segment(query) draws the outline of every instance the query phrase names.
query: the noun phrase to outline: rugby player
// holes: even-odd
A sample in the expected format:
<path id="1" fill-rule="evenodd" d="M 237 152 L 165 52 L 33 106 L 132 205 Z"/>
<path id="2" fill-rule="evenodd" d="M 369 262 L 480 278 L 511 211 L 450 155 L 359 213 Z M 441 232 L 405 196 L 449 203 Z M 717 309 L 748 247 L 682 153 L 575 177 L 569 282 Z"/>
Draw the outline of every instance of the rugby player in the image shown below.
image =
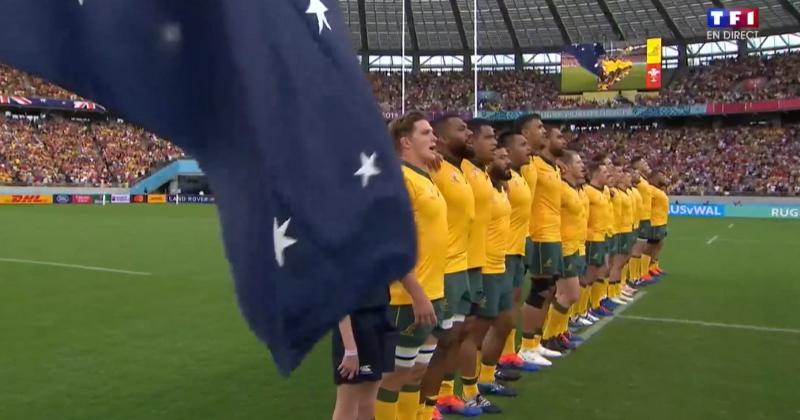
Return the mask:
<path id="1" fill-rule="evenodd" d="M 433 334 L 435 326 L 440 332 L 451 328 L 450 321 L 443 315 L 444 291 L 444 276 L 446 261 L 447 237 L 447 205 L 444 198 L 426 170 L 426 163 L 435 160 L 434 147 L 436 139 L 432 127 L 421 112 L 411 112 L 393 122 L 390 129 L 396 151 L 403 163 L 402 171 L 411 202 L 416 226 L 418 259 L 414 270 L 399 282 L 390 285 L 390 322 L 399 334 L 394 352 L 394 372 L 385 374 L 378 390 L 374 419 L 379 420 L 415 420 L 422 409 L 419 402 L 419 394 L 410 390 L 418 389 L 422 377 L 436 347 L 437 337 Z M 379 363 L 369 366 L 374 373 L 382 369 Z M 359 410 L 358 417 L 347 418 L 370 419 Z M 433 410 L 433 404 L 423 408 L 430 414 Z"/>

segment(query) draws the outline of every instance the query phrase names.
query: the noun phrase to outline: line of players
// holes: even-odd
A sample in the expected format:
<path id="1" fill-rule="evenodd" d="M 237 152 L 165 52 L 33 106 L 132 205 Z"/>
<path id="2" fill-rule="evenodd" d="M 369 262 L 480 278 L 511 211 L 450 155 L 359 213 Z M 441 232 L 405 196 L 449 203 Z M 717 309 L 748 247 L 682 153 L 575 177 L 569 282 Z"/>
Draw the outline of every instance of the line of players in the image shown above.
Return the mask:
<path id="1" fill-rule="evenodd" d="M 569 329 L 586 327 L 613 313 L 614 308 L 628 303 L 640 287 L 654 282 L 662 273 L 657 260 L 666 234 L 668 199 L 664 191 L 667 181 L 662 173 L 651 174 L 647 161 L 637 157 L 627 166 L 599 154 L 585 164 L 578 151 L 567 150 L 559 128 L 546 128 L 537 114 L 527 115 L 517 120 L 513 131 L 497 135 L 488 120 L 465 121 L 452 115 L 430 123 L 422 113 L 411 112 L 392 122 L 390 129 L 411 201 L 417 229 L 418 259 L 415 269 L 384 293 L 373 296 L 357 311 L 343 319 L 333 338 L 334 381 L 338 385 L 334 420 L 432 420 L 448 413 L 470 416 L 503 411 L 485 395 L 516 397 L 516 392 L 506 384 L 520 378 L 520 371 L 537 371 L 576 346 L 581 339 Z M 530 290 L 523 303 L 523 282 L 526 271 L 531 275 Z M 455 372 L 461 374 L 462 394 L 454 394 Z M 521 325 L 521 348 L 516 347 L 518 317 Z"/>

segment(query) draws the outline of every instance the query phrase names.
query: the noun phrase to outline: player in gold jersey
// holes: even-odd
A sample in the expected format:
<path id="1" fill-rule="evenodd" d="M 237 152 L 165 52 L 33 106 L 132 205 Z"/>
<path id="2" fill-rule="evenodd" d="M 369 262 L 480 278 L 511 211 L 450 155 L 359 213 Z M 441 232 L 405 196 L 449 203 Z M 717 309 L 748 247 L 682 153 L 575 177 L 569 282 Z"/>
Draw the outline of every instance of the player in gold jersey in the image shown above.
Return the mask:
<path id="1" fill-rule="evenodd" d="M 562 175 L 561 187 L 560 220 L 560 233 L 564 268 L 558 281 L 554 299 L 550 307 L 543 331 L 543 345 L 551 350 L 558 351 L 571 347 L 570 340 L 563 336 L 568 329 L 569 311 L 572 305 L 578 302 L 581 291 L 579 278 L 583 273 L 584 259 L 580 254 L 581 245 L 585 242 L 585 227 L 586 221 L 584 204 L 579 191 L 579 180 L 584 178 L 584 167 L 581 159 L 577 152 L 566 149 L 557 161 Z"/>
<path id="2" fill-rule="evenodd" d="M 467 252 L 467 271 L 472 299 L 472 309 L 464 325 L 467 337 L 461 344 L 458 364 L 462 385 L 462 396 L 467 407 L 479 408 L 484 412 L 499 412 L 500 408 L 481 396 L 478 386 L 477 357 L 487 331 L 497 316 L 497 281 L 498 271 L 505 272 L 504 257 L 504 248 L 502 266 L 498 266 L 496 258 L 492 260 L 491 256 L 496 257 L 497 250 L 496 241 L 490 243 L 488 234 L 494 234 L 496 240 L 498 221 L 492 217 L 497 212 L 498 198 L 487 168 L 498 160 L 495 154 L 497 143 L 494 129 L 487 120 L 475 119 L 468 122 L 468 126 L 473 135 L 469 138 L 475 153 L 474 159 L 463 159 L 461 168 L 473 191 L 475 214 L 469 233 Z M 504 380 L 516 380 L 520 377 L 518 372 L 501 370 L 495 373 Z M 484 291 L 484 282 L 493 294 L 488 296 Z M 505 391 L 504 387 L 499 385 L 494 388 L 500 392 Z M 490 226 L 496 228 L 490 233 Z M 491 362 L 496 366 L 496 358 Z"/>
<path id="3" fill-rule="evenodd" d="M 589 201 L 589 209 L 586 238 L 587 266 L 586 272 L 582 279 L 582 285 L 588 288 L 588 293 L 583 296 L 581 311 L 583 321 L 579 324 L 586 325 L 598 321 L 598 314 L 591 310 L 597 307 L 592 306 L 592 301 L 596 302 L 598 307 L 603 291 L 603 286 L 599 283 L 595 287 L 595 283 L 601 278 L 603 267 L 605 266 L 608 249 L 606 239 L 606 225 L 605 220 L 606 212 L 603 191 L 608 181 L 608 168 L 602 161 L 593 161 L 587 166 L 588 182 L 584 189 Z"/>
<path id="4" fill-rule="evenodd" d="M 641 211 L 642 203 L 641 195 L 635 185 L 639 182 L 638 174 L 632 168 L 628 168 L 627 175 L 630 181 L 627 191 L 631 198 L 632 206 L 632 232 L 630 240 L 630 252 L 627 266 L 623 270 L 623 288 L 622 293 L 625 298 L 631 299 L 636 294 L 636 289 L 629 284 L 634 278 L 632 272 L 634 271 L 632 267 L 638 263 L 633 257 L 633 247 L 635 246 L 640 222 L 639 216 Z"/>
<path id="5" fill-rule="evenodd" d="M 629 176 L 623 170 L 621 161 L 615 161 L 616 181 L 614 187 L 614 229 L 616 233 L 613 246 L 614 250 L 611 262 L 611 271 L 609 279 L 609 298 L 613 304 L 624 305 L 630 300 L 622 294 L 622 285 L 623 271 L 630 257 L 631 240 L 633 233 L 633 200 L 627 191 L 630 184 Z"/>
<path id="6" fill-rule="evenodd" d="M 512 177 L 508 149 L 499 146 L 495 153 L 495 159 L 488 169 L 493 187 L 492 215 L 487 234 L 486 248 L 487 264 L 482 268 L 485 303 L 480 307 L 474 328 L 470 331 L 471 336 L 481 345 L 480 374 L 478 380 L 480 394 L 467 401 L 468 405 L 480 407 L 483 413 L 497 413 L 502 412 L 499 407 L 485 399 L 480 395 L 516 396 L 516 392 L 496 380 L 509 380 L 497 370 L 497 363 L 502 351 L 504 342 L 513 324 L 512 311 L 513 286 L 511 277 L 506 275 L 506 252 L 511 231 L 511 220 L 512 208 L 507 194 L 508 184 Z"/>
<path id="7" fill-rule="evenodd" d="M 664 245 L 664 241 L 667 235 L 667 225 L 669 209 L 669 200 L 665 191 L 668 185 L 667 177 L 661 172 L 656 172 L 653 177 L 652 190 L 652 209 L 651 213 L 652 235 L 653 247 L 652 254 L 652 260 L 648 275 L 652 277 L 664 274 L 659 265 L 659 255 Z"/>
<path id="8" fill-rule="evenodd" d="M 610 271 L 610 263 L 613 249 L 614 213 L 610 185 L 613 181 L 614 171 L 611 160 L 606 154 L 602 153 L 593 156 L 593 161 L 601 164 L 606 167 L 608 177 L 607 184 L 603 186 L 601 193 L 601 206 L 602 210 L 601 223 L 604 236 L 604 248 L 606 252 L 604 264 L 598 270 L 596 279 L 594 280 L 591 293 L 591 309 L 589 314 L 592 320 L 596 320 L 599 317 L 603 317 L 612 315 L 612 305 L 608 305 L 607 295 Z"/>
<path id="9" fill-rule="evenodd" d="M 554 161 L 563 154 L 565 145 L 563 135 L 559 129 L 551 128 L 542 148 L 534 158 L 532 164 L 536 171 L 536 186 L 533 194 L 530 239 L 526 245 L 526 259 L 531 276 L 532 286 L 522 310 L 522 326 L 523 340 L 519 356 L 526 362 L 547 366 L 552 363 L 544 357 L 560 357 L 561 353 L 544 347 L 541 342 L 543 325 L 553 294 L 554 288 L 559 282 L 563 274 L 563 262 L 561 236 L 561 174 Z M 570 294 L 560 295 L 559 305 L 569 307 Z"/>
<path id="10" fill-rule="evenodd" d="M 530 196 L 531 204 L 528 211 L 528 226 L 526 230 L 526 239 L 522 251 L 524 257 L 527 252 L 526 245 L 530 238 L 530 222 L 534 209 L 531 203 L 536 192 L 538 173 L 534 164 L 534 156 L 538 155 L 545 146 L 547 131 L 540 116 L 536 114 L 526 114 L 515 121 L 513 129 L 514 133 L 520 135 L 526 140 L 530 155 L 518 171 L 530 189 Z M 538 369 L 537 365 L 525 362 L 517 353 L 516 342 L 516 329 L 512 329 L 510 343 L 505 350 L 504 360 L 518 367 L 523 367 L 527 366 L 532 369 Z M 515 318 L 519 314 L 523 301 L 521 283 L 514 295 L 515 311 Z M 527 270 L 527 259 L 522 258 L 523 273 Z M 550 365 L 548 360 L 540 360 L 540 365 Z"/>
<path id="11" fill-rule="evenodd" d="M 639 215 L 640 223 L 637 240 L 632 253 L 631 276 L 634 280 L 633 284 L 636 285 L 642 280 L 647 281 L 653 281 L 647 275 L 653 249 L 653 245 L 648 243 L 648 239 L 652 236 L 651 218 L 652 210 L 652 190 L 647 178 L 650 175 L 651 171 L 648 161 L 641 157 L 634 157 L 631 162 L 632 167 L 637 171 L 639 181 L 635 185 L 642 198 L 642 204 Z"/>
<path id="12" fill-rule="evenodd" d="M 445 269 L 445 317 L 453 322 L 452 329 L 440 337 L 436 351 L 422 381 L 421 394 L 426 399 L 437 398 L 437 405 L 441 411 L 468 414 L 474 414 L 480 410 L 474 407 L 471 411 L 453 391 L 453 379 L 458 364 L 461 345 L 466 338 L 466 331 L 463 324 L 466 318 L 472 311 L 473 301 L 468 272 L 468 254 L 470 229 L 475 217 L 474 195 L 471 187 L 462 169 L 463 160 L 474 158 L 474 150 L 471 138 L 472 134 L 467 125 L 459 116 L 447 115 L 433 122 L 434 129 L 437 136 L 437 151 L 444 157 L 440 168 L 431 175 L 444 197 L 448 208 L 447 261 Z"/>
<path id="13" fill-rule="evenodd" d="M 399 334 L 394 354 L 395 370 L 383 376 L 375 405 L 375 420 L 412 419 L 425 410 L 420 404 L 418 393 L 404 392 L 401 400 L 400 390 L 418 387 L 423 374 L 435 349 L 437 340 L 432 334 L 435 325 L 444 330 L 450 327 L 443 318 L 444 274 L 446 261 L 447 229 L 447 208 L 445 200 L 426 169 L 426 163 L 434 159 L 433 145 L 436 139 L 432 128 L 422 113 L 412 112 L 393 122 L 390 128 L 396 151 L 403 162 L 403 175 L 410 198 L 417 231 L 418 260 L 415 269 L 402 280 L 391 285 L 390 319 Z M 373 418 L 370 416 L 362 417 L 360 410 L 358 419 Z M 433 411 L 432 405 L 426 410 Z"/>
<path id="14" fill-rule="evenodd" d="M 632 232 L 632 201 L 626 190 L 628 186 L 629 181 L 620 161 L 615 161 L 613 166 L 612 199 L 612 204 L 614 208 L 614 235 L 612 239 L 612 249 L 610 263 L 610 270 L 608 290 L 609 300 L 616 305 L 626 305 L 628 300 L 621 296 L 622 288 L 622 269 L 627 263 L 630 252 L 630 244 Z"/>
<path id="15" fill-rule="evenodd" d="M 588 303 L 589 295 L 589 288 L 584 281 L 588 266 L 587 259 L 587 246 L 589 215 L 591 205 L 589 196 L 585 187 L 587 183 L 586 177 L 583 177 L 578 180 L 579 187 L 578 192 L 584 210 L 578 227 L 579 247 L 579 256 L 581 257 L 582 265 L 579 275 L 580 293 L 579 300 L 570 309 L 570 317 L 569 328 L 581 328 L 592 324 L 590 320 L 585 319 L 584 315 L 589 308 L 584 303 Z M 574 339 L 569 329 L 565 332 L 569 339 Z"/>
<path id="16" fill-rule="evenodd" d="M 513 300 L 512 319 L 516 320 L 520 309 L 522 297 L 522 287 L 526 269 L 524 264 L 525 246 L 526 239 L 529 235 L 529 225 L 532 200 L 530 187 L 522 173 L 530 159 L 530 149 L 528 141 L 523 135 L 506 132 L 499 137 L 498 146 L 508 150 L 511 169 L 511 179 L 507 182 L 509 200 L 512 208 L 511 219 L 511 231 L 507 247 L 506 264 L 506 274 L 511 279 L 513 290 Z M 502 356 L 499 365 L 530 371 L 538 370 L 537 365 L 527 364 L 517 355 L 516 344 L 516 331 L 513 326 L 506 338 Z"/>

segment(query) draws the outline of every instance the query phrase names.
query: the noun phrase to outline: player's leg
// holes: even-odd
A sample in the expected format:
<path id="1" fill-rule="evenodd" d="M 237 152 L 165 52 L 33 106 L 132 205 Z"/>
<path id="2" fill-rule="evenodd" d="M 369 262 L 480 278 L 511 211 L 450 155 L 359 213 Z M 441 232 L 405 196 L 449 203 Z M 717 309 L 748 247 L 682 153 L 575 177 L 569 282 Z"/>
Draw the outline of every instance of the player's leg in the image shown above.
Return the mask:
<path id="1" fill-rule="evenodd" d="M 577 316 L 576 323 L 579 327 L 586 327 L 592 325 L 594 321 L 589 315 L 591 295 L 591 288 L 594 278 L 596 272 L 589 263 L 589 261 L 591 254 L 591 249 L 587 246 L 587 253 L 584 257 L 583 261 L 584 265 L 581 275 L 579 279 L 581 289 L 581 293 L 579 301 L 577 305 L 576 312 Z"/>
<path id="2" fill-rule="evenodd" d="M 344 347 L 339 329 L 335 330 L 332 338 L 334 381 L 337 385 L 337 396 L 333 419 L 354 419 L 375 417 L 374 409 L 377 390 L 384 376 L 394 375 L 397 340 L 395 329 L 397 324 L 391 323 L 387 316 L 387 309 L 383 308 L 378 310 L 360 311 L 350 315 L 350 322 L 356 346 L 357 354 L 352 354 L 345 358 Z M 342 360 L 347 360 L 352 364 L 350 372 L 342 371 L 340 367 L 346 367 Z M 398 307 L 389 307 L 389 315 L 397 314 Z M 404 372 L 400 372 L 396 377 L 401 377 Z M 362 405 L 366 411 L 361 412 Z M 406 320 L 400 325 L 405 326 Z"/>
<path id="3" fill-rule="evenodd" d="M 467 314 L 471 312 L 472 300 L 470 294 L 468 279 L 466 271 L 456 273 L 445 274 L 445 311 L 444 320 L 453 326 L 440 334 L 436 350 L 422 380 L 421 387 L 422 396 L 426 398 L 438 395 L 438 408 L 444 412 L 474 414 L 476 409 L 466 407 L 463 401 L 454 394 L 454 374 L 458 366 L 461 344 L 466 338 L 466 331 L 463 325 Z"/>
<path id="4" fill-rule="evenodd" d="M 476 398 L 479 392 L 477 385 L 478 373 L 477 367 L 479 351 L 482 339 L 488 329 L 489 324 L 477 316 L 481 308 L 486 305 L 486 296 L 484 291 L 483 276 L 480 269 L 473 269 L 468 271 L 471 308 L 464 325 L 466 336 L 460 346 L 460 351 L 458 363 L 458 369 L 461 376 L 463 400 L 468 401 Z"/>
<path id="5" fill-rule="evenodd" d="M 394 371 L 383 376 L 377 395 L 377 400 L 375 406 L 375 420 L 398 420 L 400 413 L 400 395 L 404 388 L 414 383 L 414 379 L 419 370 L 417 363 L 426 340 L 433 328 L 415 325 L 412 305 L 392 305 L 390 309 L 390 318 L 399 332 L 395 353 L 395 367 Z M 438 301 L 434 303 L 435 307 L 442 304 Z M 418 408 L 418 398 L 413 404 Z M 403 413 L 407 417 L 409 413 Z"/>
<path id="6" fill-rule="evenodd" d="M 631 284 L 634 288 L 641 279 L 644 272 L 642 264 L 642 256 L 646 243 L 645 230 L 646 224 L 642 220 L 639 227 L 635 233 L 635 241 L 632 248 L 631 255 L 631 274 L 632 280 Z"/>
<path id="7" fill-rule="evenodd" d="M 607 296 L 608 288 L 608 277 L 610 270 L 610 255 L 613 244 L 610 238 L 602 243 L 603 252 L 596 268 L 596 276 L 592 286 L 591 307 L 591 314 L 598 318 L 612 315 L 613 313 L 605 308 L 602 303 Z"/>
<path id="8" fill-rule="evenodd" d="M 371 382 L 369 383 L 364 383 L 359 391 L 359 396 L 358 415 L 357 420 L 374 420 L 375 416 L 375 405 L 377 393 L 381 382 Z M 344 420 L 348 418 L 341 418 Z"/>
<path id="9" fill-rule="evenodd" d="M 652 276 L 649 275 L 649 269 L 654 247 L 650 242 L 652 238 L 652 228 L 649 220 L 644 220 L 640 227 L 640 238 L 643 243 L 642 247 L 641 264 L 640 271 L 641 269 L 641 281 L 648 283 L 653 281 Z"/>
<path id="10" fill-rule="evenodd" d="M 522 329 L 523 337 L 522 344 L 519 354 L 524 361 L 543 366 L 549 366 L 553 364 L 544 357 L 561 357 L 560 352 L 545 348 L 541 343 L 545 319 L 553 296 L 555 283 L 558 277 L 562 273 L 563 261 L 561 254 L 561 244 L 556 242 L 546 243 L 534 242 L 529 260 L 532 276 L 531 275 L 532 286 L 522 310 Z"/>
<path id="11" fill-rule="evenodd" d="M 650 263 L 649 272 L 653 275 L 659 275 L 663 274 L 663 270 L 661 268 L 659 264 L 659 256 L 664 246 L 665 239 L 667 235 L 667 229 L 666 225 L 661 225 L 653 228 L 653 240 L 657 242 L 654 247 L 652 254 L 651 265 Z"/>
<path id="12" fill-rule="evenodd" d="M 519 318 L 523 299 L 522 292 L 522 287 L 525 277 L 525 268 L 524 257 L 521 255 L 510 255 L 506 257 L 507 276 L 511 279 L 512 292 L 511 296 L 512 300 L 511 317 L 512 322 L 510 331 L 505 339 L 504 345 L 501 356 L 498 362 L 498 366 L 534 371 L 538 370 L 538 366 L 527 364 L 517 355 L 517 345 L 516 340 L 517 336 L 516 323 Z"/>
<path id="13" fill-rule="evenodd" d="M 495 380 L 499 378 L 507 382 L 519 379 L 519 374 L 513 370 L 497 371 L 497 364 L 502 351 L 505 340 L 511 329 L 513 321 L 511 312 L 512 306 L 512 299 L 513 279 L 505 273 L 484 275 L 484 287 L 486 298 L 486 303 L 481 309 L 478 315 L 480 321 L 485 324 L 486 328 L 483 335 L 479 337 L 481 344 L 480 374 L 478 380 L 480 393 L 489 395 L 516 396 L 516 391 L 506 387 Z"/>
<path id="14" fill-rule="evenodd" d="M 546 348 L 555 349 L 554 343 L 564 332 L 567 328 L 569 310 L 572 305 L 577 302 L 580 296 L 580 285 L 578 277 L 579 263 L 579 255 L 577 251 L 574 254 L 564 257 L 564 277 L 559 279 L 556 284 L 555 297 L 549 309 L 543 332 L 543 337 Z"/>

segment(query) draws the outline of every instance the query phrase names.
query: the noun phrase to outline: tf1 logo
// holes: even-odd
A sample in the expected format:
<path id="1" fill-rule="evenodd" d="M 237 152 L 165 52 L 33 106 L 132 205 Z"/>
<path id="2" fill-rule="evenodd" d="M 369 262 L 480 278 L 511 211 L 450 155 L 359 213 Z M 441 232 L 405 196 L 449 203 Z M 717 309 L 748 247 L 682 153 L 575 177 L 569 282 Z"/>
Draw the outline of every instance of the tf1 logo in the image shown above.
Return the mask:
<path id="1" fill-rule="evenodd" d="M 718 28 L 722 29 L 727 28 L 738 28 L 746 29 L 759 27 L 759 12 L 758 8 L 739 8 L 735 9 L 711 8 L 707 10 L 707 28 Z"/>

